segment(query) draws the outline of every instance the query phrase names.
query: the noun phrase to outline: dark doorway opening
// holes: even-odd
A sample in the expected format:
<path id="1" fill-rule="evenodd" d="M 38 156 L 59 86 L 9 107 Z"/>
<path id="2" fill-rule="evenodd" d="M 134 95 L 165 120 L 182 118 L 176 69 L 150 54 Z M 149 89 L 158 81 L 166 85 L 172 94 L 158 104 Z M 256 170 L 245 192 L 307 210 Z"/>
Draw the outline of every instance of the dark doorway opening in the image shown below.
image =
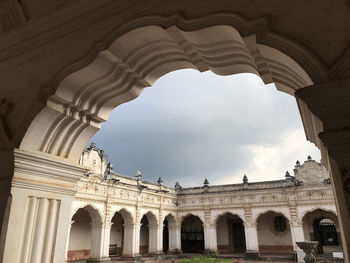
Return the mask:
<path id="1" fill-rule="evenodd" d="M 231 223 L 233 242 L 233 253 L 243 253 L 246 251 L 245 232 L 243 223 L 239 222 L 233 222 Z"/>
<path id="2" fill-rule="evenodd" d="M 314 234 L 314 239 L 319 242 L 319 243 L 317 250 L 318 254 L 323 254 L 323 246 L 338 246 L 339 244 L 338 236 L 334 222 L 330 219 L 326 218 L 319 218 L 314 220 L 313 226 Z"/>
<path id="3" fill-rule="evenodd" d="M 204 251 L 204 235 L 203 224 L 201 220 L 196 216 L 190 215 L 185 218 L 182 223 L 181 232 L 181 248 L 184 253 L 203 253 Z"/>
<path id="4" fill-rule="evenodd" d="M 163 229 L 163 252 L 166 253 L 168 252 L 169 248 L 169 234 L 168 223 L 167 219 L 164 220 Z"/>

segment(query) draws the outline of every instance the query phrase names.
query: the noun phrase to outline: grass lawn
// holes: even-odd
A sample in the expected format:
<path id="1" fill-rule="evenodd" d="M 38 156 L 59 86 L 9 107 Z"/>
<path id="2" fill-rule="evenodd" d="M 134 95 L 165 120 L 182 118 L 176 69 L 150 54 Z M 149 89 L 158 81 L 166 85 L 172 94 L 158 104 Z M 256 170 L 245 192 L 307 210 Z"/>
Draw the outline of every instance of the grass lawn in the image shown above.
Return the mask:
<path id="1" fill-rule="evenodd" d="M 233 261 L 230 259 L 220 259 L 209 257 L 204 256 L 200 256 L 195 258 L 189 259 L 183 259 L 178 262 L 181 263 L 229 263 Z"/>

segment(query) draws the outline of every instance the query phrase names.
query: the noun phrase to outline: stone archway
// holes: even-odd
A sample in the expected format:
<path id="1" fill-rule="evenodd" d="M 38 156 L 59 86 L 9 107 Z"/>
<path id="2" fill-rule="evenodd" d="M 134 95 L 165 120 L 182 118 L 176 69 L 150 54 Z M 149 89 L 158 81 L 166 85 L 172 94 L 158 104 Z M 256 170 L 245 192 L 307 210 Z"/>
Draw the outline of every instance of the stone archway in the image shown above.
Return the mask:
<path id="1" fill-rule="evenodd" d="M 340 233 L 337 215 L 332 212 L 321 209 L 316 209 L 308 212 L 302 218 L 305 240 L 318 241 L 319 245 L 317 249 L 317 254 L 327 257 L 333 257 L 333 253 L 343 253 L 342 247 L 340 241 Z"/>
<path id="2" fill-rule="evenodd" d="M 229 212 L 227 212 L 217 217 L 216 223 L 217 241 L 217 249 L 219 253 L 241 254 L 245 253 L 246 249 L 246 243 L 244 222 L 240 217 Z"/>
<path id="3" fill-rule="evenodd" d="M 190 214 L 183 218 L 181 225 L 181 249 L 183 253 L 200 253 L 204 252 L 204 232 L 203 223 L 201 219 L 197 216 L 192 215 Z"/>
<path id="4" fill-rule="evenodd" d="M 287 218 L 283 214 L 270 211 L 262 214 L 256 219 L 258 237 L 259 251 L 262 254 L 292 254 L 294 250 L 293 247 L 293 243 L 291 231 L 290 224 Z"/>
<path id="5" fill-rule="evenodd" d="M 102 220 L 97 210 L 92 207 L 88 205 L 84 207 L 77 210 L 73 216 L 70 230 L 67 253 L 67 261 L 86 260 L 84 259 L 95 258 L 99 256 L 99 248 L 98 244 L 101 237 L 101 231 L 97 231 L 102 227 Z"/>
<path id="6" fill-rule="evenodd" d="M 163 222 L 163 252 L 166 253 L 167 253 L 176 249 L 176 221 L 175 216 L 169 213 L 164 219 Z"/>
<path id="7" fill-rule="evenodd" d="M 10 190 L 10 183 L 13 177 L 12 193 L 21 188 L 21 184 L 27 184 L 28 178 L 33 182 L 31 188 L 58 202 L 74 195 L 74 184 L 84 172 L 65 161 L 77 161 L 81 151 L 91 137 L 100 127 L 101 123 L 107 119 L 111 110 L 118 105 L 138 96 L 144 87 L 150 85 L 160 76 L 172 70 L 188 67 L 194 67 L 201 71 L 208 70 L 225 75 L 243 72 L 249 72 L 259 75 L 267 82 L 275 82 L 278 89 L 292 93 L 316 81 L 324 81 L 328 76 L 335 77 L 328 80 L 333 81 L 338 76 L 337 69 L 342 68 L 343 64 L 336 64 L 335 69 L 328 74 L 321 63 L 310 53 L 298 45 L 275 34 L 271 34 L 263 19 L 250 21 L 235 14 L 225 13 L 199 18 L 187 19 L 181 16 L 152 16 L 128 23 L 105 38 L 110 39 L 95 50 L 100 50 L 96 59 L 88 66 L 77 71 L 64 69 L 60 74 L 56 70 L 49 75 L 57 74 L 57 79 L 51 83 L 54 88 L 48 88 L 48 79 L 37 85 L 42 91 L 37 90 L 36 97 L 31 98 L 37 105 L 27 112 L 30 107 L 22 107 L 29 117 L 22 121 L 3 122 L 2 126 L 5 131 L 5 146 L 14 144 L 21 149 L 4 153 L 10 164 L 6 169 L 10 179 L 6 181 L 7 191 L 2 199 L 6 201 Z M 341 173 L 348 167 L 347 158 L 338 158 L 339 164 L 330 159 L 318 136 L 325 126 L 310 110 L 302 98 L 306 101 L 313 90 L 309 88 L 307 93 L 298 92 L 298 101 L 308 139 L 313 141 L 322 149 L 323 159 L 333 167 L 332 172 L 337 178 L 341 178 Z M 2 240 L 6 240 L 4 247 L 4 257 L 6 261 L 13 257 L 19 260 L 19 255 L 13 255 L 10 251 L 21 251 L 16 243 L 24 224 L 33 227 L 27 217 L 21 222 L 16 222 L 19 213 L 13 211 L 24 211 L 23 207 L 31 197 L 29 193 L 18 191 L 11 204 L 11 213 L 6 215 L 4 222 L 15 222 L 2 233 Z M 338 128 L 334 121 L 331 131 L 321 135 L 334 159 L 339 156 L 338 133 L 333 131 Z M 43 169 L 40 176 L 33 175 L 32 170 L 33 165 L 23 165 L 19 160 L 32 162 L 51 169 Z M 63 219 L 56 218 L 54 224 L 61 226 L 56 232 L 63 232 L 68 223 L 66 214 Z M 13 123 L 21 123 L 19 135 L 13 139 L 7 125 L 17 126 Z M 342 198 L 340 204 L 345 207 L 342 182 L 334 180 L 337 189 L 341 192 L 337 199 Z M 348 209 L 341 209 L 341 221 L 348 222 Z M 20 243 L 31 251 L 33 244 L 23 238 Z M 7 115 L 10 108 L 9 103 L 3 100 L 3 113 Z M 279 50 L 289 53 L 302 65 L 305 71 L 294 61 Z M 21 163 L 22 174 L 14 173 L 13 163 L 17 166 Z M 348 87 L 343 83 L 330 83 L 341 90 Z M 48 185 L 55 185 L 49 194 L 41 190 Z M 309 102 L 314 111 L 320 116 L 325 116 L 314 108 L 317 103 Z M 59 249 L 55 255 L 56 260 L 64 255 Z M 343 223 L 345 234 L 350 224 Z M 65 244 L 64 234 L 57 238 Z M 52 167 L 65 171 L 57 174 Z M 81 68 L 79 63 L 74 63 L 74 69 Z M 83 64 L 92 61 L 88 56 Z M 322 97 L 328 99 L 329 95 L 323 93 Z M 133 45 L 129 45 L 134 38 L 141 41 L 133 41 Z M 340 134 L 348 135 L 343 129 Z M 68 201 L 65 202 L 65 208 L 69 207 Z M 23 109 L 17 106 L 16 112 Z M 139 34 L 141 29 L 146 35 Z M 73 72 L 68 77 L 66 72 Z M 334 115 L 326 120 L 333 120 Z M 268 40 L 260 41 L 267 36 Z M 279 47 L 278 51 L 271 46 Z M 66 221 L 59 224 L 58 220 Z M 326 90 L 321 85 L 320 90 Z M 3 201 L 1 207 L 6 207 Z M 344 241 L 347 246 L 350 242 Z M 39 104 L 38 97 L 42 99 Z"/>
<path id="8" fill-rule="evenodd" d="M 133 233 L 134 227 L 134 221 L 132 216 L 130 212 L 125 209 L 121 209 L 115 212 L 111 220 L 111 225 L 110 242 L 109 249 L 110 255 L 117 255 L 128 256 L 133 255 L 133 247 L 134 241 L 132 237 L 135 234 Z"/>
<path id="9" fill-rule="evenodd" d="M 163 229 L 159 229 L 158 221 L 156 217 L 153 213 L 149 211 L 143 215 L 140 221 L 140 228 L 139 249 L 139 253 L 142 254 L 158 254 L 160 251 L 160 240 L 159 236 Z"/>

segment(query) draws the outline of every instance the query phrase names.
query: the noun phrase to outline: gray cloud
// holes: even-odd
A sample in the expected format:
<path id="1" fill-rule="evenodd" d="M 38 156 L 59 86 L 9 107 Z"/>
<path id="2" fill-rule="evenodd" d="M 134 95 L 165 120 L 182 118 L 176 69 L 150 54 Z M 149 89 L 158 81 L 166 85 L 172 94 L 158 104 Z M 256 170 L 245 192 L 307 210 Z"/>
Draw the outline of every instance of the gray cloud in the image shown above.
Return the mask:
<path id="1" fill-rule="evenodd" d="M 155 181 L 161 175 L 167 185 L 173 185 L 176 180 L 183 186 L 201 185 L 205 178 L 214 183 L 226 176 L 233 175 L 249 166 L 253 155 L 247 146 L 252 145 L 275 146 L 281 143 L 281 135 L 289 131 L 303 129 L 294 97 L 277 91 L 273 85 L 265 86 L 259 78 L 250 74 L 243 74 L 227 77 L 221 77 L 209 72 L 202 73 L 192 70 L 183 70 L 170 73 L 158 80 L 152 87 L 146 88 L 139 98 L 116 108 L 111 115 L 109 121 L 103 125 L 102 130 L 96 134 L 92 140 L 109 155 L 109 159 L 114 163 L 117 172 L 133 176 L 136 170 L 141 169 L 144 180 Z M 305 156 L 309 153 L 301 153 Z M 296 160 L 288 160 L 292 163 Z M 282 162 L 287 160 L 276 160 Z"/>

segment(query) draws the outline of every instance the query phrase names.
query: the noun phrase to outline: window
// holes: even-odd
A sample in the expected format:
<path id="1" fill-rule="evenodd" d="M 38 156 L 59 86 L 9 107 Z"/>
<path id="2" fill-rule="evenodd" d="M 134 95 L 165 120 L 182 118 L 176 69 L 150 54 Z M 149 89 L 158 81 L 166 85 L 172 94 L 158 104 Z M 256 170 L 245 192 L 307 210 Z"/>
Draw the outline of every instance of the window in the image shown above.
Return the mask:
<path id="1" fill-rule="evenodd" d="M 282 216 L 276 216 L 274 220 L 275 230 L 278 232 L 284 232 L 286 229 L 286 219 Z"/>

